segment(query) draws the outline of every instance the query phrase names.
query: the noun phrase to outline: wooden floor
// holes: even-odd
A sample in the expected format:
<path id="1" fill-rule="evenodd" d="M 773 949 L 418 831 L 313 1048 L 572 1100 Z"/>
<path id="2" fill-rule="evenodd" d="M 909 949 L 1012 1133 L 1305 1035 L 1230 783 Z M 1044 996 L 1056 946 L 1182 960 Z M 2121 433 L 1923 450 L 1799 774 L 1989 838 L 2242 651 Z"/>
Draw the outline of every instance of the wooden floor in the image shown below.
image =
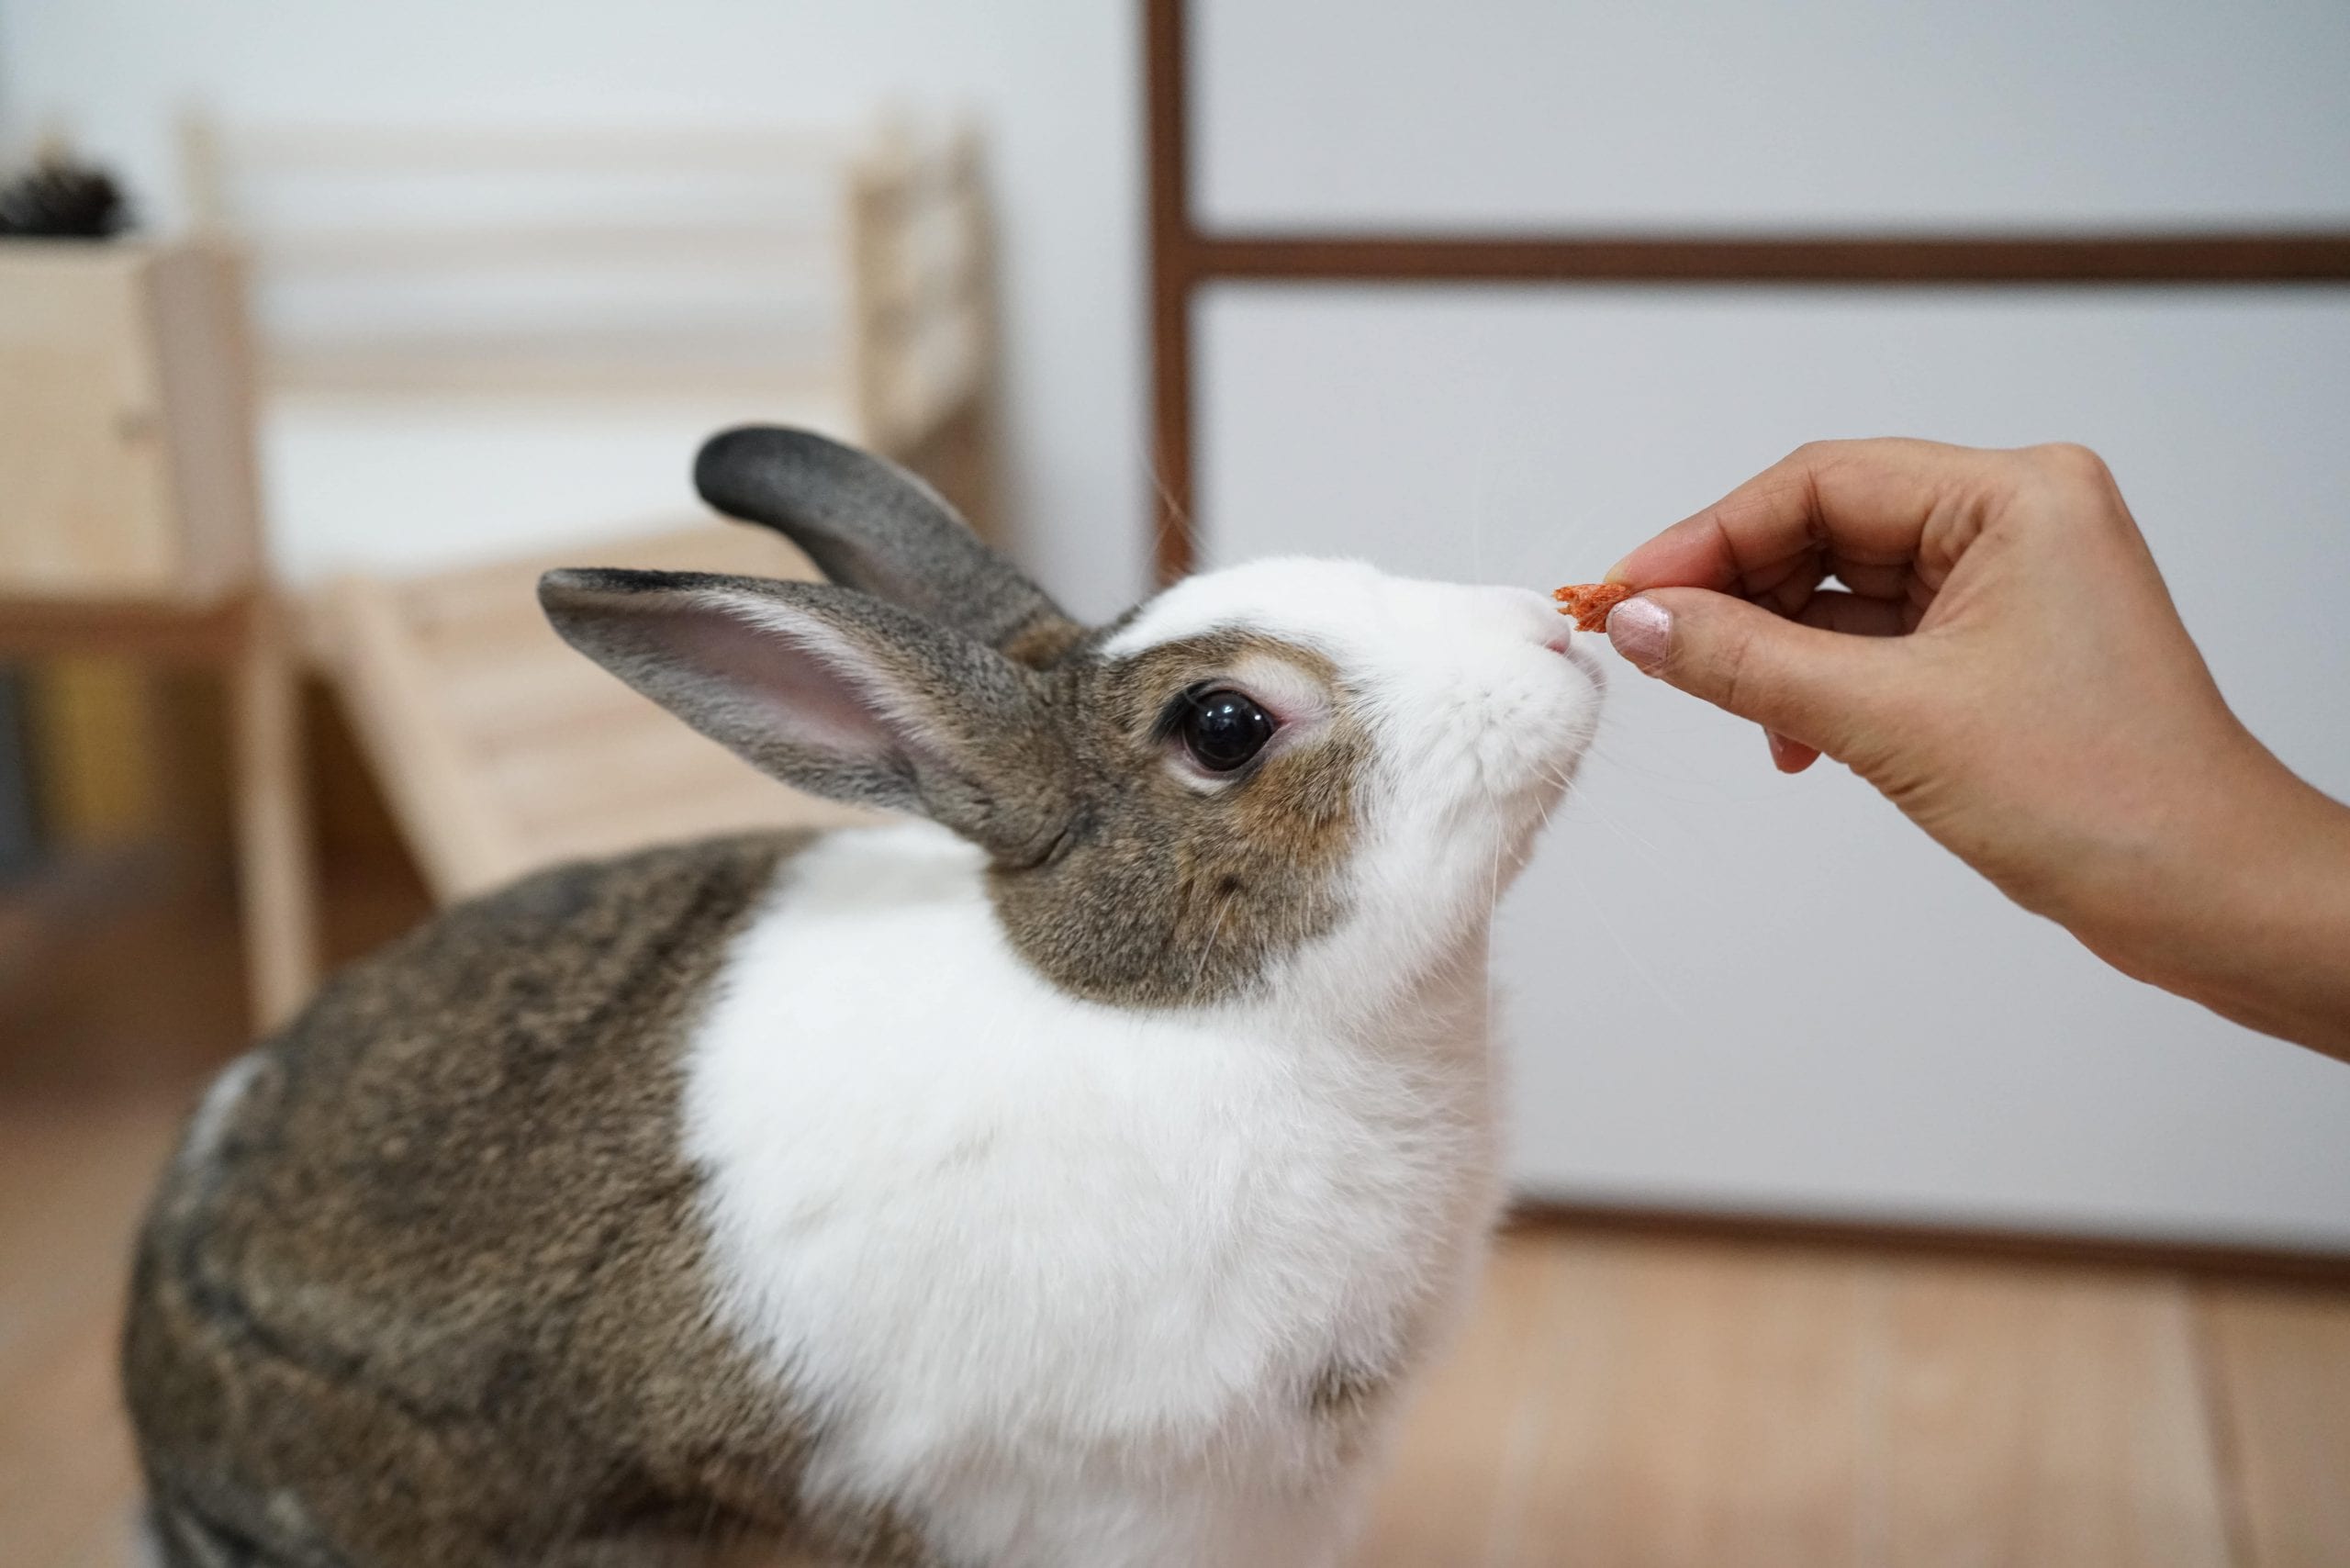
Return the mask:
<path id="1" fill-rule="evenodd" d="M 1357 1562 L 1364 1567 L 1562 1564 L 1583 1568 L 2301 1568 L 2350 1563 L 2350 1292 L 2205 1282 L 2144 1270 L 1966 1261 L 1841 1248 L 1801 1248 L 1547 1228 L 1506 1238 L 1460 1349 L 1415 1404 Z M 125 1562 L 135 1483 L 113 1386 L 112 1354 L 126 1237 L 180 1109 L 165 1102 L 17 1093 L 0 1110 L 0 1563 L 11 1568 L 91 1568 Z"/>
<path id="2" fill-rule="evenodd" d="M 1366 1564 L 1792 1565 L 1985 1568 L 2004 1564 L 2275 1568 L 2350 1563 L 2350 1294 L 2189 1282 L 2162 1273 L 1547 1231 L 1512 1238 L 1500 1252 L 1467 1341 L 1417 1405 L 1360 1562 Z"/>

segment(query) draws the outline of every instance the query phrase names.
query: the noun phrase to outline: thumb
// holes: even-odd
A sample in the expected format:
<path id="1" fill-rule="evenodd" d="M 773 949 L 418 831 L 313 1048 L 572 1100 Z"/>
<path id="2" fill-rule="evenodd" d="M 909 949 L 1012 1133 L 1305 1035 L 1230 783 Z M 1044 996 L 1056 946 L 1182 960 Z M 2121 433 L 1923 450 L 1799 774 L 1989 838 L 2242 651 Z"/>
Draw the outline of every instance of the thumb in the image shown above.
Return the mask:
<path id="1" fill-rule="evenodd" d="M 1606 630 L 1616 650 L 1644 672 L 1790 740 L 1831 756 L 1843 756 L 1878 683 L 1886 642 L 1803 626 L 1733 596 L 1694 588 L 1651 589 L 1615 607 Z"/>

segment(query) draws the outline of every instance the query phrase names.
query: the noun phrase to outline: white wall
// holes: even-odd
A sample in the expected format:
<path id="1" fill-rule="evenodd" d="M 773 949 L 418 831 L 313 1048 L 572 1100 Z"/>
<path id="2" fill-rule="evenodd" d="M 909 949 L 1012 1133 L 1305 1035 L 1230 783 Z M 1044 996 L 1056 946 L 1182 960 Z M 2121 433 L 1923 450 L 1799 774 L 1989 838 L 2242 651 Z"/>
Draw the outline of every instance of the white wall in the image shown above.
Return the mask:
<path id="1" fill-rule="evenodd" d="M 1216 222 L 1237 226 L 1765 228 L 1901 229 L 1956 222 L 2076 228 L 2350 219 L 2350 10 L 2338 0 L 1790 0 L 1691 5 L 1634 0 L 1197 0 L 1200 202 Z"/>
<path id="2" fill-rule="evenodd" d="M 1844 773 L 1775 776 L 1752 731 L 1626 671 L 1597 752 L 1506 913 L 1496 957 L 1519 1044 L 1520 1178 L 1575 1196 L 2350 1247 L 2350 1070 L 2246 1033 L 2106 970 L 2053 927 L 2021 915 Z M 2113 459 L 2225 689 L 2256 730 L 2323 787 L 2350 795 L 2350 632 L 2334 604 L 2350 567 L 2350 288 L 2218 293 L 1259 287 L 1218 288 L 1203 307 L 1201 518 L 1211 560 L 1281 549 L 1354 553 L 1426 574 L 1545 583 L 1583 577 L 1806 438 L 1899 431 L 1988 443 L 2086 439 Z M 1684 6 L 1550 0 L 1198 0 L 1201 201 L 1222 226 L 1830 230 L 2350 224 L 2350 10 L 2334 0 L 2007 0 L 1902 6 L 1856 0 Z"/>
<path id="3" fill-rule="evenodd" d="M 2248 1033 L 2108 970 L 2059 929 L 2019 912 L 1841 768 L 1777 776 L 1755 731 L 1602 657 L 1615 676 L 1598 746 L 1505 913 L 1495 957 L 1516 1051 L 1520 1178 L 1561 1195 L 2350 1248 L 2350 1068 Z M 2259 735 L 2321 787 L 2350 799 L 2350 643 L 2339 609 L 2350 553 L 2350 289 L 2214 293 L 1883 293 L 1854 299 L 1820 291 L 1360 289 L 1266 286 L 1218 289 L 1204 308 L 1203 514 L 1213 558 L 1276 550 L 1360 555 L 1423 576 L 1539 584 L 1589 578 L 1656 527 L 1692 511 L 1804 439 L 1893 431 L 2000 446 L 2063 435 L 2109 454 L 2226 693 Z"/>
<path id="4" fill-rule="evenodd" d="M 6 0 L 0 11 L 0 125 L 14 138 L 53 119 L 70 128 L 89 151 L 128 170 L 145 206 L 164 218 L 174 212 L 173 116 L 199 101 L 227 118 L 304 121 L 605 124 L 647 121 L 850 120 L 886 100 L 970 107 L 983 118 L 1000 205 L 1009 425 L 1009 501 L 1023 555 L 1080 613 L 1107 613 L 1131 600 L 1145 583 L 1143 521 L 1148 481 L 1141 410 L 1140 198 L 1135 18 L 1131 6 L 1100 0 L 664 0 L 655 6 L 621 0 Z M 681 502 L 688 451 L 677 457 Z"/>

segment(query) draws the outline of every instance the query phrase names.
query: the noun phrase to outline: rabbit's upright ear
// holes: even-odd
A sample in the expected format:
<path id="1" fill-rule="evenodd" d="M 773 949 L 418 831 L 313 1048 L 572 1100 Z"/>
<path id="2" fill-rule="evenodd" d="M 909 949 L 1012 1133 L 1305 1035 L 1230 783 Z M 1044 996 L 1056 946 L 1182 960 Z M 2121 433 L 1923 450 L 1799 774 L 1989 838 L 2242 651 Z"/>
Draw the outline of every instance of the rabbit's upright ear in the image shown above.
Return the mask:
<path id="1" fill-rule="evenodd" d="M 725 431 L 705 442 L 695 465 L 695 483 L 705 501 L 724 513 L 778 530 L 801 547 L 833 582 L 855 588 L 961 631 L 1022 663 L 1036 664 L 1056 655 L 1079 630 L 1034 581 L 984 543 L 937 493 L 912 474 L 881 458 L 806 431 L 752 426 Z"/>
<path id="2" fill-rule="evenodd" d="M 584 569 L 551 571 L 540 580 L 540 601 L 561 636 L 632 687 L 776 778 L 831 799 L 924 813 L 1009 861 L 1030 864 L 1046 855 L 1071 819 L 1073 765 L 1028 672 L 977 640 L 852 589 L 828 585 L 687 573 Z"/>

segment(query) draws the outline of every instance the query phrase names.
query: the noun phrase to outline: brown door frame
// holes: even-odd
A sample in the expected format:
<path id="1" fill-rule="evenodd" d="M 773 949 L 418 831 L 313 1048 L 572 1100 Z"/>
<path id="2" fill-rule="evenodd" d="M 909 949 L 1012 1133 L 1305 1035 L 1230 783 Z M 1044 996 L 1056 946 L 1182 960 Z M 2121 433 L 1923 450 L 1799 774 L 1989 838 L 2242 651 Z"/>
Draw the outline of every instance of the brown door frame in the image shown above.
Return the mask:
<path id="1" fill-rule="evenodd" d="M 1223 279 L 1459 283 L 1721 285 L 1794 283 L 1862 286 L 2350 284 L 2350 231 L 1946 234 L 1853 237 L 1792 234 L 1721 236 L 1519 234 L 1205 233 L 1191 206 L 1185 0 L 1145 0 L 1154 443 L 1159 490 L 1153 527 L 1153 560 L 1161 583 L 1192 569 L 1194 484 L 1192 299 L 1202 286 Z M 1817 1245 L 1891 1246 L 1938 1252 L 2333 1283 L 2350 1282 L 2350 1254 L 2104 1239 L 2065 1235 L 1868 1223 L 1818 1223 L 1655 1209 L 1536 1203 L 1520 1206 L 1520 1221 Z"/>
<path id="2" fill-rule="evenodd" d="M 1154 459 L 1158 481 L 1151 555 L 1161 584 L 1188 573 L 1195 560 L 1192 523 L 1195 487 L 1192 301 L 1200 287 L 1218 280 L 1662 285 L 1818 284 L 1869 287 L 2162 285 L 2350 284 L 2350 231 L 2149 231 L 2079 234 L 1982 232 L 1886 236 L 1476 233 L 1440 234 L 1203 232 L 1192 200 L 1186 0 L 1144 0 Z"/>

